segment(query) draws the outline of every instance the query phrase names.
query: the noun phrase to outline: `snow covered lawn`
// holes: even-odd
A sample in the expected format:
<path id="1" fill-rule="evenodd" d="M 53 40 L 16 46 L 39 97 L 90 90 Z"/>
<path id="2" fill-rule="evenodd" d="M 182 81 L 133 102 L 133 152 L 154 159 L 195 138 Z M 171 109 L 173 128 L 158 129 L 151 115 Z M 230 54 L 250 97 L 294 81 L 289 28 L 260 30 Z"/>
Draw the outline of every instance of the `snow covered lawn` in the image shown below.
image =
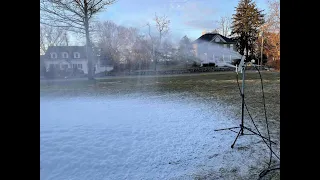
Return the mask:
<path id="1" fill-rule="evenodd" d="M 265 146 L 257 136 L 244 136 L 239 138 L 234 149 L 229 148 L 237 135 L 229 131 L 214 131 L 214 129 L 237 126 L 240 121 L 232 116 L 230 110 L 224 105 L 217 102 L 201 103 L 189 98 L 181 98 L 179 94 L 170 94 L 161 96 L 148 96 L 140 95 L 123 97 L 119 96 L 89 97 L 72 97 L 68 98 L 40 97 L 40 180 L 104 180 L 179 179 L 247 179 L 256 178 L 260 170 L 265 167 L 268 160 L 268 152 Z"/>

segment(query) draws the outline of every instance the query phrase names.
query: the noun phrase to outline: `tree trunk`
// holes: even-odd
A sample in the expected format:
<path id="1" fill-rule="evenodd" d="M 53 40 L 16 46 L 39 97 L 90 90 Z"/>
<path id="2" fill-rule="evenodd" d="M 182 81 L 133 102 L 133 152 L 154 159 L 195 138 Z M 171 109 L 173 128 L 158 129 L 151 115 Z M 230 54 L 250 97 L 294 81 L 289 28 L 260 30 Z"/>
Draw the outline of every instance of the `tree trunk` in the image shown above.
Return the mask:
<path id="1" fill-rule="evenodd" d="M 92 50 L 89 31 L 89 26 L 88 9 L 88 2 L 85 0 L 84 3 L 84 13 L 85 17 L 84 18 L 84 22 L 86 38 L 86 48 L 88 64 L 88 80 L 92 80 L 94 79 L 92 73 L 93 69 L 92 64 Z"/>
<path id="2" fill-rule="evenodd" d="M 88 17 L 86 15 L 85 17 L 85 21 L 84 25 L 85 25 L 86 43 L 86 48 L 88 63 L 88 80 L 92 80 L 94 79 L 93 77 L 92 70 L 93 72 L 92 65 L 93 65 L 92 60 L 92 49 L 90 40 L 89 27 Z"/>
<path id="3" fill-rule="evenodd" d="M 157 65 L 159 54 L 161 50 L 161 39 L 162 35 L 160 31 L 159 36 L 160 34 L 160 39 L 158 47 L 158 52 L 155 59 L 155 73 L 157 70 Z"/>

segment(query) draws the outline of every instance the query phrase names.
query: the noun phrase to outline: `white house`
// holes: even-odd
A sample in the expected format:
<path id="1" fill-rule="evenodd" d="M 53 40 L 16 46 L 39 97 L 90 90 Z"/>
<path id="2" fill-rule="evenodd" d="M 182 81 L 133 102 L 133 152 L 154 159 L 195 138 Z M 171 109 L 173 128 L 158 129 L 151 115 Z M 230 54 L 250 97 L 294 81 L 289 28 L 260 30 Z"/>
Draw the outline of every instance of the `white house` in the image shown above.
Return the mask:
<path id="1" fill-rule="evenodd" d="M 45 66 L 48 71 L 51 65 L 52 66 L 58 69 L 63 70 L 74 68 L 77 68 L 81 70 L 86 74 L 88 73 L 88 62 L 86 52 L 86 47 L 84 46 L 49 46 L 44 56 L 43 61 Z M 101 60 L 99 54 L 97 54 L 94 59 L 93 63 L 95 68 L 95 73 L 105 72 L 106 71 L 110 71 L 113 69 L 113 65 L 109 65 L 111 64 L 107 62 L 104 62 L 108 60 Z"/>
<path id="2" fill-rule="evenodd" d="M 222 61 L 231 63 L 233 60 L 237 59 L 241 59 L 241 55 L 236 51 L 236 43 L 233 39 L 229 38 L 228 38 L 217 33 L 207 33 L 205 34 L 204 34 L 192 43 L 193 45 L 195 56 L 199 58 L 201 62 L 201 66 L 203 64 L 214 63 L 219 66 L 219 63 L 224 62 Z"/>

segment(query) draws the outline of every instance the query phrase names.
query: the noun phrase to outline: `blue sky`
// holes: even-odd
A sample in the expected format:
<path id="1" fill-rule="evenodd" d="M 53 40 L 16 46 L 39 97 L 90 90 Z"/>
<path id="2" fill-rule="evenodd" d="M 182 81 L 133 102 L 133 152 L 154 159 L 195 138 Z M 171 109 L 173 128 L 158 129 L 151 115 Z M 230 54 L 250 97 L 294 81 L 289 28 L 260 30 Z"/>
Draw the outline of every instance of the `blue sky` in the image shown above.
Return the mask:
<path id="1" fill-rule="evenodd" d="M 150 22 L 153 27 L 155 27 L 154 21 L 152 20 L 155 14 L 161 15 L 166 14 L 171 21 L 170 26 L 170 31 L 171 37 L 175 40 L 179 39 L 186 35 L 192 40 L 194 40 L 200 36 L 203 30 L 212 30 L 216 28 L 215 21 L 219 19 L 219 17 L 227 15 L 231 17 L 234 12 L 239 0 L 118 0 L 115 4 L 106 7 L 106 9 L 97 16 L 98 20 L 110 20 L 119 25 L 135 27 L 141 30 L 141 32 L 147 32 L 148 30 L 146 23 Z M 267 0 L 255 0 L 258 9 L 267 11 Z M 156 33 L 156 29 L 152 29 L 152 33 Z"/>

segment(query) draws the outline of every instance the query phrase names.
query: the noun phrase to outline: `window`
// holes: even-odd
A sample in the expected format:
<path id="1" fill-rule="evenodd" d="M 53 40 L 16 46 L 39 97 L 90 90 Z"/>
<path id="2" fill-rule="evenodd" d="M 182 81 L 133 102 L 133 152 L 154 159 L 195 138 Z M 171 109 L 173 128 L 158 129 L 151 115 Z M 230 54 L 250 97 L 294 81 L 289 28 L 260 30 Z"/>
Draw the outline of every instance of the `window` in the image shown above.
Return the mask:
<path id="1" fill-rule="evenodd" d="M 68 58 L 68 53 L 67 52 L 63 52 L 62 55 L 63 58 Z"/>
<path id="2" fill-rule="evenodd" d="M 230 49 L 233 50 L 233 44 L 230 44 Z"/>
<path id="3" fill-rule="evenodd" d="M 58 64 L 56 64 L 54 65 L 56 69 L 60 69 L 60 65 Z"/>
<path id="4" fill-rule="evenodd" d="M 74 52 L 74 58 L 80 58 L 80 53 L 78 52 Z"/>
<path id="5" fill-rule="evenodd" d="M 82 64 L 77 64 L 79 69 L 82 69 Z"/>
<path id="6" fill-rule="evenodd" d="M 54 64 L 49 64 L 49 68 L 51 69 L 54 68 Z"/>
<path id="7" fill-rule="evenodd" d="M 77 68 L 77 64 L 72 64 L 73 69 L 74 68 Z"/>
<path id="8" fill-rule="evenodd" d="M 224 44 L 224 48 L 227 48 L 227 44 Z"/>
<path id="9" fill-rule="evenodd" d="M 57 58 L 57 54 L 55 53 L 51 53 L 51 58 Z"/>

